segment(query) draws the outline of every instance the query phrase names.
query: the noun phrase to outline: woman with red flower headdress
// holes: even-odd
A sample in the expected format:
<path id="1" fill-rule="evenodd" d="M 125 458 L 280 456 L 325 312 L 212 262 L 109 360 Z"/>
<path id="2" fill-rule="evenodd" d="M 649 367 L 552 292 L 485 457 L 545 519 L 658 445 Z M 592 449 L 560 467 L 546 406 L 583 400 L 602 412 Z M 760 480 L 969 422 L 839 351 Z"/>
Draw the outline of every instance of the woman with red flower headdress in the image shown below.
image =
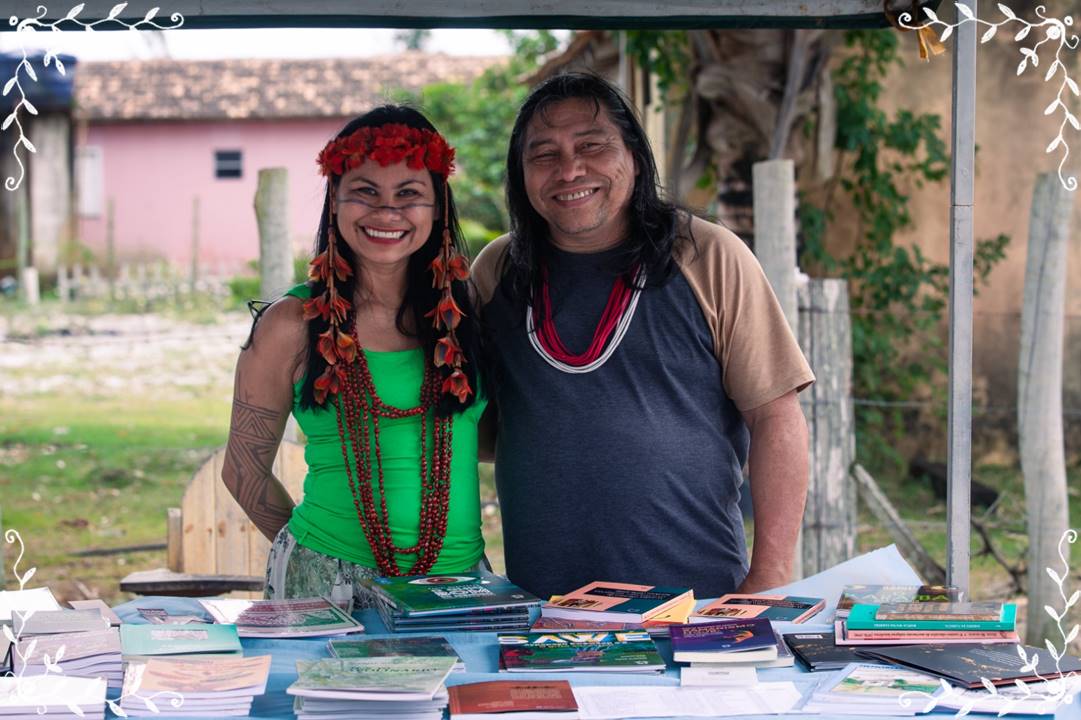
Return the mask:
<path id="1" fill-rule="evenodd" d="M 238 361 L 231 426 L 223 474 L 224 482 L 261 532 L 273 541 L 267 568 L 267 598 L 327 595 L 368 603 L 364 583 L 370 577 L 470 571 L 484 562 L 477 473 L 477 424 L 487 402 L 478 387 L 477 328 L 465 280 L 469 277 L 448 178 L 453 172 L 454 151 L 418 111 L 385 105 L 347 124 L 316 159 L 328 185 L 308 282 L 290 290 L 263 313 Z M 290 411 L 307 438 L 304 498 L 296 507 L 270 468 Z"/>

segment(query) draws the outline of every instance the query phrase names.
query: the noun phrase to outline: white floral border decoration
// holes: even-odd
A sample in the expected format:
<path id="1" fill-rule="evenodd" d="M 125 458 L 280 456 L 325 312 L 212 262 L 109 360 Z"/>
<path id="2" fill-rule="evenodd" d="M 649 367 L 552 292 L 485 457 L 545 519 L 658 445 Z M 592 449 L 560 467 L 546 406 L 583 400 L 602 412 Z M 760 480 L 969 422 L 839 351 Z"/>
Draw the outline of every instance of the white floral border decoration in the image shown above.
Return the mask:
<path id="1" fill-rule="evenodd" d="M 170 17 L 171 25 L 161 25 L 154 21 L 160 8 L 152 7 L 141 20 L 130 22 L 118 17 L 126 8 L 129 3 L 121 2 L 113 7 L 105 18 L 87 22 L 77 18 L 86 5 L 81 3 L 73 7 L 63 18 L 50 22 L 42 22 L 48 12 L 45 5 L 36 6 L 37 16 L 20 19 L 13 14 L 8 21 L 9 25 L 16 28 L 16 37 L 20 33 L 47 30 L 54 33 L 61 32 L 64 24 L 77 26 L 90 33 L 98 26 L 113 23 L 134 31 L 144 28 L 152 28 L 160 30 L 180 28 L 185 18 L 179 13 L 173 13 Z M 33 64 L 29 61 L 26 48 L 20 43 L 22 59 L 16 66 L 13 76 L 5 82 L 0 97 L 6 97 L 14 90 L 18 91 L 19 100 L 0 124 L 0 132 L 8 132 L 13 125 L 19 136 L 13 145 L 12 152 L 19 169 L 18 176 L 8 176 L 3 184 L 7 190 L 14 191 L 20 186 L 25 176 L 25 167 L 19 153 L 20 144 L 33 154 L 37 149 L 26 135 L 19 114 L 23 108 L 29 115 L 37 115 L 38 111 L 27 97 L 20 72 L 35 83 L 38 79 Z M 44 54 L 42 64 L 47 69 L 53 62 L 60 75 L 66 75 L 65 67 L 53 49 Z"/>
<path id="2" fill-rule="evenodd" d="M 2 632 L 11 644 L 13 663 L 19 666 L 15 676 L 15 697 L 26 697 L 26 685 L 20 680 L 41 677 L 35 674 L 26 676 L 27 660 L 33 657 L 38 640 L 32 639 L 23 646 L 20 641 L 25 622 L 34 614 L 33 610 L 24 611 L 13 610 L 12 625 L 3 624 Z M 126 698 L 139 699 L 152 713 L 159 713 L 159 707 L 152 701 L 162 695 L 168 698 L 169 705 L 175 709 L 181 708 L 185 699 L 181 693 L 173 691 L 159 691 L 147 697 L 138 693 L 143 675 L 137 674 L 127 691 L 115 700 L 105 699 L 113 713 L 121 717 L 128 716 L 119 703 Z M 26 590 L 26 585 L 36 572 L 35 566 L 20 574 L 18 567 L 24 556 L 25 548 L 20 534 L 14 528 L 4 532 L 4 540 L 9 544 L 18 544 L 18 556 L 13 564 L 12 571 L 19 584 L 19 591 Z M 46 675 L 65 673 L 59 663 L 65 653 L 65 646 L 61 645 L 53 657 L 46 653 L 41 655 Z M 67 708 L 77 716 L 84 717 L 84 711 L 76 704 L 64 701 Z M 50 706 L 41 705 L 36 708 L 38 716 L 47 713 Z M 16 624 L 20 627 L 17 634 L 11 627 Z M 14 623 L 17 614 L 19 623 Z M 104 679 L 98 678 L 104 684 Z"/>
<path id="3" fill-rule="evenodd" d="M 1081 677 L 1074 671 L 1061 674 L 1061 658 L 1067 654 L 1069 643 L 1076 639 L 1081 628 L 1077 623 L 1067 632 L 1062 622 L 1081 597 L 1081 590 L 1075 590 L 1067 599 L 1065 584 L 1071 570 L 1065 544 L 1073 544 L 1078 538 L 1077 530 L 1069 529 L 1060 538 L 1058 552 L 1063 568 L 1061 574 L 1051 567 L 1045 569 L 1057 585 L 1064 605 L 1060 612 L 1050 605 L 1044 605 L 1045 612 L 1055 620 L 1062 642 L 1061 651 L 1050 638 L 1044 640 L 1047 650 L 1055 661 L 1055 671 L 1050 679 L 1043 676 L 1037 668 L 1040 656 L 1034 652 L 1030 658 L 1022 645 L 1017 645 L 1016 650 L 1022 662 L 1021 672 L 1030 672 L 1035 679 L 1028 684 L 1018 678 L 1005 694 L 984 676 L 979 679 L 988 694 L 981 697 L 960 691 L 945 680 L 940 680 L 941 690 L 931 694 L 921 691 L 914 691 L 903 694 L 899 699 L 901 706 L 909 708 L 916 698 L 926 698 L 927 702 L 917 713 L 927 713 L 947 699 L 963 699 L 954 717 L 958 718 L 969 714 L 980 700 L 993 705 L 993 711 L 981 708 L 980 712 L 996 712 L 1000 716 L 1007 714 L 1020 702 L 1036 705 L 1038 714 L 1051 713 L 1063 705 L 1072 703 Z M 1036 683 L 1040 683 L 1036 691 L 1031 688 Z"/>
<path id="4" fill-rule="evenodd" d="M 1069 192 L 1078 189 L 1078 181 L 1075 175 L 1064 177 L 1063 168 L 1070 153 L 1068 144 L 1062 136 L 1068 122 L 1074 130 L 1081 131 L 1081 122 L 1069 109 L 1063 99 L 1064 90 L 1068 90 L 1076 96 L 1081 95 L 1078 84 L 1071 78 L 1061 56 L 1064 47 L 1074 51 L 1081 41 L 1077 34 L 1071 34 L 1067 31 L 1073 27 L 1073 19 L 1070 15 L 1060 19 L 1047 17 L 1045 5 L 1036 6 L 1035 13 L 1041 21 L 1034 23 L 1017 16 L 1006 4 L 998 3 L 997 8 L 1005 19 L 997 23 L 984 20 L 974 15 L 970 7 L 954 1 L 960 19 L 954 23 L 944 22 L 931 8 L 922 8 L 930 21 L 922 25 L 911 25 L 912 15 L 906 12 L 899 17 L 899 24 L 906 29 L 915 30 L 937 26 L 943 26 L 939 39 L 944 42 L 950 37 L 954 29 L 967 22 L 987 27 L 980 39 L 981 45 L 993 38 L 999 28 L 1010 23 L 1017 23 L 1022 26 L 1014 36 L 1014 41 L 1020 42 L 1026 39 L 1034 29 L 1043 33 L 1043 38 L 1029 47 L 1022 47 L 1018 50 L 1022 57 L 1017 69 L 1017 76 L 1021 75 L 1030 65 L 1034 68 L 1038 67 L 1040 60 L 1038 52 L 1042 45 L 1051 41 L 1053 47 L 1057 41 L 1053 61 L 1045 73 L 1043 81 L 1048 82 L 1061 70 L 1062 79 L 1055 98 L 1044 110 L 1044 115 L 1050 115 L 1061 107 L 1063 116 L 1057 135 L 1046 148 L 1045 152 L 1050 153 L 1062 146 L 1062 156 L 1058 166 L 1058 175 L 1061 183 Z"/>

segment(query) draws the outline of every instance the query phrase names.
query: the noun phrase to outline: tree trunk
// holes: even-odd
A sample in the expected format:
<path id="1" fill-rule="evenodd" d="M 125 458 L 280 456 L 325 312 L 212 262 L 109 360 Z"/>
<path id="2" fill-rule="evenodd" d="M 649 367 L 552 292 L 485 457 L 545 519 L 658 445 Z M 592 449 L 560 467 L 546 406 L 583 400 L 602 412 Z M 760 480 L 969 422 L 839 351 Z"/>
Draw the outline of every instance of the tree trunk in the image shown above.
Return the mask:
<path id="1" fill-rule="evenodd" d="M 1018 417 L 1021 461 L 1024 477 L 1029 540 L 1027 644 L 1043 647 L 1045 638 L 1057 641 L 1061 637 L 1054 621 L 1043 609 L 1046 604 L 1061 610 L 1060 586 L 1047 573 L 1046 568 L 1059 566 L 1058 543 L 1069 526 L 1062 416 L 1063 333 L 1066 272 L 1066 247 L 1073 204 L 1073 195 L 1063 187 L 1054 173 L 1045 173 L 1038 176 L 1032 203 L 1022 317 L 1018 386 Z"/>

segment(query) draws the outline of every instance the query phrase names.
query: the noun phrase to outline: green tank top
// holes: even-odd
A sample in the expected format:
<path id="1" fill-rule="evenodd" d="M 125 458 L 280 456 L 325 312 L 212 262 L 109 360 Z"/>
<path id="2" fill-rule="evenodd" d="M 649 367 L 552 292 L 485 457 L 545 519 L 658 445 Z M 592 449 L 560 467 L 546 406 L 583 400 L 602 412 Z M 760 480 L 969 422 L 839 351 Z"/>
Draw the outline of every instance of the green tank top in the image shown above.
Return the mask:
<path id="1" fill-rule="evenodd" d="M 294 387 L 293 414 L 306 437 L 305 457 L 308 467 L 302 502 L 294 510 L 288 525 L 298 543 L 319 552 L 374 569 L 377 565 L 360 524 L 346 475 L 335 409 L 304 409 L 299 405 L 303 378 Z M 430 572 L 434 574 L 464 572 L 474 567 L 483 555 L 477 467 L 477 424 L 488 401 L 481 391 L 472 406 L 452 417 L 452 457 L 447 532 L 438 558 Z M 417 542 L 420 506 L 420 418 L 380 419 L 380 443 L 389 526 L 395 546 L 408 547 Z M 393 407 L 408 408 L 418 406 L 425 359 L 422 348 L 403 351 L 364 351 L 380 399 Z M 416 559 L 414 555 L 398 555 L 399 570 L 407 572 Z M 306 300 L 311 290 L 304 284 L 290 289 L 287 294 Z M 373 492 L 379 506 L 378 469 L 372 468 Z M 432 422 L 429 416 L 427 449 L 430 462 Z M 350 467 L 355 469 L 355 458 L 349 448 Z"/>

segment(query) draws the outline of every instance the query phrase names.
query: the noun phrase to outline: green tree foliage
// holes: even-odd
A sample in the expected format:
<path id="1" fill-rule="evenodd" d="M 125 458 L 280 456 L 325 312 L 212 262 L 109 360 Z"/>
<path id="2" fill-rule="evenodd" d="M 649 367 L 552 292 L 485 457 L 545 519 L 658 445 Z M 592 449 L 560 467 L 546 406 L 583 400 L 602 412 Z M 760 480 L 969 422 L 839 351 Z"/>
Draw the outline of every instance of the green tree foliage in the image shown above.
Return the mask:
<path id="1" fill-rule="evenodd" d="M 903 462 L 895 443 L 905 430 L 904 403 L 911 400 L 934 401 L 938 412 L 943 413 L 941 385 L 946 364 L 940 329 L 948 298 L 949 268 L 926 258 L 919 247 L 897 244 L 895 234 L 913 227 L 906 187 L 942 182 L 949 172 L 949 158 L 941 132 L 939 115 L 899 110 L 891 117 L 879 105 L 884 80 L 892 65 L 900 63 L 897 33 L 888 31 L 847 31 L 844 42 L 850 51 L 833 73 L 837 106 L 837 146 L 844 158 L 839 182 L 857 214 L 859 239 L 851 255 L 837 258 L 823 244 L 833 215 L 831 206 L 817 207 L 803 199 L 799 208 L 805 264 L 816 265 L 849 280 L 854 370 L 853 389 L 856 396 L 873 402 L 856 406 L 858 453 L 862 462 L 883 471 L 898 470 Z M 1004 257 L 1009 237 L 1001 235 L 976 243 L 974 264 L 978 283 L 985 281 L 993 266 Z"/>

